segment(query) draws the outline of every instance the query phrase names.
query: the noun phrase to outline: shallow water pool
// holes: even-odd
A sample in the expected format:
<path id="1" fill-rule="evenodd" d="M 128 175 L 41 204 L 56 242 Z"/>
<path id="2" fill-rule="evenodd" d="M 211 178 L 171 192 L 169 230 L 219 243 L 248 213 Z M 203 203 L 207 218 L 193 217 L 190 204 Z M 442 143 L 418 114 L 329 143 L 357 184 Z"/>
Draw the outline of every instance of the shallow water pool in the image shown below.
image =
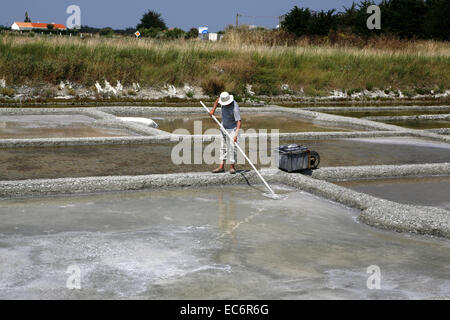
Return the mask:
<path id="1" fill-rule="evenodd" d="M 403 127 L 408 128 L 422 130 L 429 129 L 450 128 L 450 121 L 444 120 L 426 120 L 420 119 L 418 120 L 405 120 L 381 121 L 384 122 L 384 123 Z"/>
<path id="2" fill-rule="evenodd" d="M 8 148 L 0 151 L 0 180 L 16 180 L 46 178 L 75 177 L 114 175 L 134 175 L 209 171 L 215 168 L 219 162 L 219 153 L 215 152 L 215 163 L 211 164 L 195 164 L 193 156 L 189 157 L 190 164 L 175 164 L 172 160 L 172 152 L 175 144 L 153 144 L 149 145 L 117 145 L 29 148 Z M 307 146 L 311 149 L 319 152 L 321 159 L 320 167 L 352 166 L 357 165 L 383 165 L 406 164 L 439 163 L 450 161 L 450 148 L 448 144 L 412 138 L 368 138 L 366 139 L 304 140 L 283 141 L 281 144 L 295 143 Z M 237 169 L 252 169 L 248 164 L 239 164 Z M 206 153 L 206 147 L 211 143 L 205 143 L 201 151 Z M 215 143 L 220 148 L 220 138 Z M 270 156 L 272 152 L 270 148 L 266 153 Z M 260 161 L 254 161 L 256 165 L 260 167 Z M 247 143 L 246 151 L 249 155 L 249 148 Z M 269 142 L 267 147 L 272 148 Z"/>
<path id="3" fill-rule="evenodd" d="M 404 110 L 388 111 L 384 110 L 378 111 L 364 111 L 362 107 L 359 111 L 321 111 L 324 113 L 333 114 L 343 116 L 359 118 L 367 117 L 386 116 L 406 116 L 423 115 L 446 114 L 450 114 L 450 110 Z"/>
<path id="4" fill-rule="evenodd" d="M 126 130 L 110 128 L 103 128 L 95 125 L 95 119 L 82 115 L 22 115 L 16 116 L 4 115 L 0 115 L 0 139 L 20 139 L 41 138 L 98 137 L 123 136 L 137 135 Z"/>
<path id="5" fill-rule="evenodd" d="M 248 113 L 241 114 L 243 130 L 253 129 L 258 130 L 265 129 L 269 132 L 275 129 L 282 133 L 297 132 L 323 132 L 346 131 L 352 131 L 352 129 L 336 126 L 316 123 L 292 114 L 280 113 Z M 193 114 L 195 115 L 176 116 L 152 117 L 153 120 L 158 123 L 160 129 L 171 133 L 178 129 L 184 129 L 189 130 L 190 134 L 194 134 L 194 122 L 201 123 L 201 129 L 197 134 L 202 134 L 209 129 L 218 129 L 217 123 L 206 114 Z M 220 122 L 220 110 L 216 114 Z"/>
<path id="6" fill-rule="evenodd" d="M 357 212 L 348 208 L 305 193 L 281 186 L 275 186 L 275 191 L 288 195 L 285 201 L 270 200 L 261 196 L 262 187 L 236 186 L 115 193 L 80 196 L 9 200 L 0 202 L 0 299 L 214 299 L 419 299 L 450 295 L 449 241 L 380 231 L 357 222 Z M 367 267 L 377 264 L 381 271 L 381 290 L 367 289 Z M 66 288 L 69 266 L 81 270 L 81 290 L 70 290 Z"/>
<path id="7" fill-rule="evenodd" d="M 350 188 L 359 192 L 363 192 L 378 197 L 385 199 L 407 204 L 441 207 L 450 211 L 450 176 L 443 176 L 441 177 L 402 178 L 394 179 L 385 179 L 348 181 L 336 182 L 336 184 Z"/>

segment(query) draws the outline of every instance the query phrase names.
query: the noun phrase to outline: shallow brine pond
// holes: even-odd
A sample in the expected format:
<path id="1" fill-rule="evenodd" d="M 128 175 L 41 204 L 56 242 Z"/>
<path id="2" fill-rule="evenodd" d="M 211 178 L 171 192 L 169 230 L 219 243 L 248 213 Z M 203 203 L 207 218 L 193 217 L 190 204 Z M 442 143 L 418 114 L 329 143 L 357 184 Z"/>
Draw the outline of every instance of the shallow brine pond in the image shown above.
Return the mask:
<path id="1" fill-rule="evenodd" d="M 423 130 L 426 129 L 450 128 L 450 121 L 444 120 L 397 120 L 395 121 L 381 121 L 384 122 L 384 123 L 403 127 L 407 128 Z"/>
<path id="2" fill-rule="evenodd" d="M 282 202 L 261 197 L 262 187 L 226 186 L 195 189 L 182 189 L 29 199 L 8 200 L 0 203 L 0 299 L 109 299 L 113 298 L 162 299 L 386 299 L 417 299 L 450 295 L 449 241 L 382 231 L 358 223 L 356 211 L 311 195 L 280 186 L 274 188 L 288 197 Z M 367 289 L 367 267 L 377 265 L 381 272 L 381 290 Z M 68 268 L 81 270 L 81 290 L 68 290 L 66 286 L 69 275 Z"/>
<path id="3" fill-rule="evenodd" d="M 0 115 L 0 139 L 18 139 L 41 138 L 94 137 L 124 136 L 137 135 L 125 130 L 99 127 L 95 125 L 95 119 L 82 115 L 22 115 L 18 116 Z"/>
<path id="4" fill-rule="evenodd" d="M 442 177 L 431 177 L 411 178 L 389 179 L 366 180 L 354 181 L 346 181 L 336 182 L 336 184 L 350 188 L 356 191 L 366 193 L 377 197 L 402 203 L 417 205 L 441 207 L 450 211 L 450 176 L 444 176 Z"/>
<path id="5" fill-rule="evenodd" d="M 177 164 L 173 162 L 172 153 L 175 144 L 153 144 L 149 145 L 119 145 L 30 148 L 9 148 L 0 150 L 0 180 L 15 180 L 45 178 L 100 176 L 109 175 L 131 175 L 211 171 L 219 162 L 219 153 L 214 153 L 215 164 L 206 164 L 200 156 L 200 164 L 195 164 L 194 153 L 193 149 L 188 159 L 190 164 Z M 282 141 L 282 144 L 296 143 L 307 146 L 319 153 L 321 158 L 320 167 L 328 167 L 362 165 L 383 165 L 406 164 L 439 163 L 450 161 L 450 148 L 448 144 L 412 138 L 367 138 L 369 139 L 305 140 Z M 250 169 L 249 164 L 238 165 L 238 169 Z M 205 143 L 200 151 L 206 153 L 206 147 L 211 143 Z M 267 155 L 271 155 L 271 144 L 268 143 Z M 220 147 L 220 139 L 218 139 L 215 146 Z M 255 156 L 260 157 L 261 153 L 254 152 Z M 259 167 L 261 161 L 255 161 Z M 249 153 L 248 142 L 246 152 Z"/>
<path id="6" fill-rule="evenodd" d="M 335 126 L 316 123 L 291 114 L 275 113 L 245 113 L 241 114 L 242 120 L 242 128 L 246 130 L 249 129 L 256 129 L 254 130 L 267 129 L 269 133 L 271 130 L 278 129 L 280 133 L 299 132 L 323 132 L 346 131 L 352 131 L 352 129 Z M 159 129 L 169 132 L 173 132 L 178 129 L 185 129 L 194 135 L 194 122 L 201 123 L 201 130 L 198 134 L 202 134 L 205 130 L 218 128 L 217 124 L 208 115 L 198 114 L 186 115 L 183 117 L 178 116 L 150 117 L 159 125 Z M 220 109 L 216 114 L 220 122 Z"/>
<path id="7" fill-rule="evenodd" d="M 365 110 L 357 111 L 321 111 L 324 113 L 332 114 L 350 117 L 361 118 L 365 117 L 386 116 L 406 116 L 421 115 L 444 114 L 450 114 L 450 107 L 449 110 L 409 110 L 387 111 L 363 111 Z"/>

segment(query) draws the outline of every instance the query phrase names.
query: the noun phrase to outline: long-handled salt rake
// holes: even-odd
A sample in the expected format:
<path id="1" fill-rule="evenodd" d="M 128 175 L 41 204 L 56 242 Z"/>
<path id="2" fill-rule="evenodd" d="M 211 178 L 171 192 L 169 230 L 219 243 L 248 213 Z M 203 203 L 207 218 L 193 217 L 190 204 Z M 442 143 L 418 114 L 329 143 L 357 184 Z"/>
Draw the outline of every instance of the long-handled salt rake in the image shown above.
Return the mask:
<path id="1" fill-rule="evenodd" d="M 269 191 L 271 193 L 263 193 L 263 196 L 273 199 L 277 199 L 275 200 L 281 199 L 281 197 L 275 193 L 265 180 L 245 153 L 237 143 L 235 143 L 233 137 L 227 132 L 223 126 L 217 119 L 213 114 L 212 117 L 219 126 L 223 132 L 227 135 L 231 142 L 231 143 L 235 145 L 240 152 L 245 158 L 248 162 Z M 200 102 L 204 108 L 208 113 L 209 115 L 210 111 L 201 100 Z"/>

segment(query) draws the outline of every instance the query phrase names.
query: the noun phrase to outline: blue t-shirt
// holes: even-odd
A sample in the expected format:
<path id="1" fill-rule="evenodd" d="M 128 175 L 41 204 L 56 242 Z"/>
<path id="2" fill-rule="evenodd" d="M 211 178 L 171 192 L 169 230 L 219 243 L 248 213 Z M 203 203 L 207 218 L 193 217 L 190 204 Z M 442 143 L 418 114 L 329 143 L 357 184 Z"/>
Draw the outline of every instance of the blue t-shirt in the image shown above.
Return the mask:
<path id="1" fill-rule="evenodd" d="M 221 106 L 222 114 L 222 124 L 225 129 L 235 129 L 237 126 L 237 121 L 241 120 L 240 114 L 240 110 L 237 102 L 235 101 L 229 105 Z"/>

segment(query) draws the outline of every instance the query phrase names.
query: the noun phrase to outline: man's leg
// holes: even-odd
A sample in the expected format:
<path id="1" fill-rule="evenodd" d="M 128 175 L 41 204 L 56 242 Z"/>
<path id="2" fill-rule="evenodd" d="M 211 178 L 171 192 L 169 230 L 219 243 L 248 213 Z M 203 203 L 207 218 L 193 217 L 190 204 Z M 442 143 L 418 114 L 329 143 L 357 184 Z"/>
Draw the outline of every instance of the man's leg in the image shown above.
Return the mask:
<path id="1" fill-rule="evenodd" d="M 233 152 L 232 154 L 233 158 L 231 159 L 230 160 L 231 163 L 230 168 L 230 172 L 231 174 L 235 174 L 236 172 L 235 166 L 237 162 L 237 149 L 236 145 L 238 142 L 239 144 L 240 135 L 239 133 L 238 138 L 236 144 L 234 144 L 233 142 L 232 146 L 229 146 L 233 149 L 232 152 Z M 236 134 L 236 129 L 233 129 L 230 133 L 230 135 L 234 138 Z"/>
<path id="2" fill-rule="evenodd" d="M 220 153 L 220 166 L 212 171 L 214 173 L 220 173 L 224 172 L 224 168 L 225 162 L 227 158 L 228 153 L 228 149 L 227 136 L 222 132 L 221 146 Z"/>

